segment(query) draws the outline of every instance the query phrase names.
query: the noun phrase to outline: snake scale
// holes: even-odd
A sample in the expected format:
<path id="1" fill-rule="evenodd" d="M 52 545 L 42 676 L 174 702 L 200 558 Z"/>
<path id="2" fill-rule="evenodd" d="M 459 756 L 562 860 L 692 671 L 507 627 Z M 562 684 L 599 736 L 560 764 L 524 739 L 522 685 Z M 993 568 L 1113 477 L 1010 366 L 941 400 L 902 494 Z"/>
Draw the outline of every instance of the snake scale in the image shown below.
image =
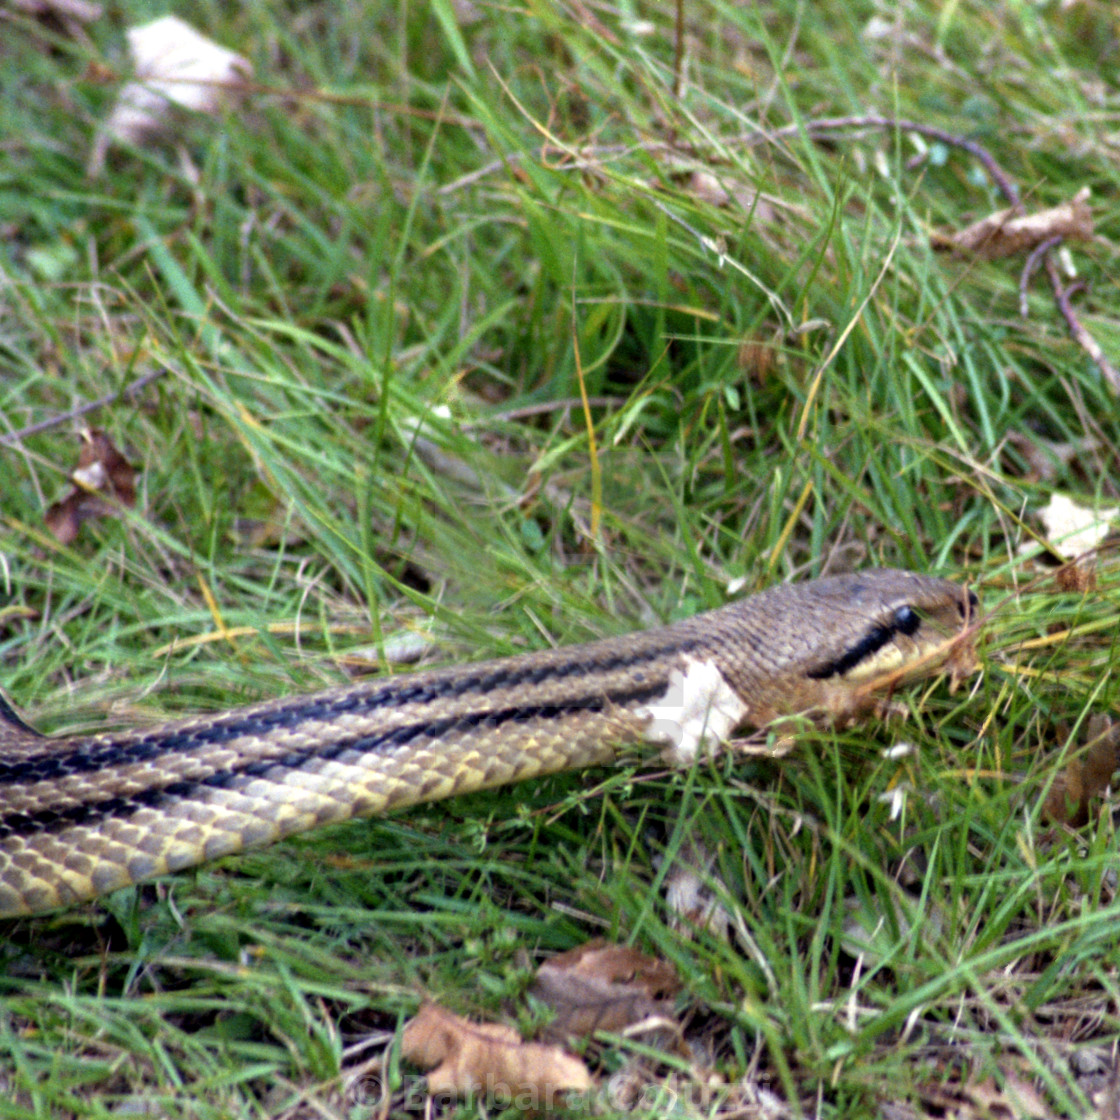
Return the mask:
<path id="1" fill-rule="evenodd" d="M 875 681 L 930 674 L 952 653 L 976 608 L 976 596 L 954 583 L 909 572 L 875 569 L 801 584 L 783 585 L 672 625 L 586 644 L 401 675 L 133 731 L 53 738 L 40 736 L 0 700 L 0 918 L 42 912 L 332 822 L 611 761 L 623 747 L 656 742 L 682 763 L 738 726 L 761 727 L 783 715 L 804 712 L 844 723 L 876 711 Z"/>

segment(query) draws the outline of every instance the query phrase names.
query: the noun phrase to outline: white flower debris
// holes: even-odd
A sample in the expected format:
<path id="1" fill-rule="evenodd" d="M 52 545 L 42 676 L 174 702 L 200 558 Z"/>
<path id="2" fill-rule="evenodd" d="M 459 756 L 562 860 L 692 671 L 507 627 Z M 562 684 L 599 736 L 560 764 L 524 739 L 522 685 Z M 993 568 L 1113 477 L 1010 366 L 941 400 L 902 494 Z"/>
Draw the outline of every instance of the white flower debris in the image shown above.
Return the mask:
<path id="1" fill-rule="evenodd" d="M 674 856 L 664 883 L 665 899 L 672 929 L 689 936 L 695 929 L 703 929 L 722 940 L 726 940 L 732 916 L 719 900 L 720 889 L 729 898 L 731 893 L 716 871 L 716 857 L 703 842 L 690 837 Z"/>
<path id="2" fill-rule="evenodd" d="M 195 112 L 214 114 L 219 110 L 224 93 L 241 86 L 253 76 L 253 69 L 248 60 L 205 37 L 188 24 L 173 16 L 167 16 L 126 31 L 136 79 L 123 87 L 110 116 L 99 133 L 90 161 L 90 175 L 97 175 L 103 166 L 108 146 L 114 142 L 139 143 L 165 128 L 172 103 Z"/>
<path id="3" fill-rule="evenodd" d="M 646 708 L 644 713 L 651 720 L 646 736 L 649 741 L 665 745 L 667 760 L 676 765 L 685 766 L 694 762 L 703 748 L 718 747 L 745 718 L 749 709 L 725 679 L 711 659 L 702 661 L 684 654 L 681 666 L 671 670 L 668 690 L 660 700 Z"/>
<path id="4" fill-rule="evenodd" d="M 876 799 L 880 802 L 889 806 L 889 820 L 893 822 L 901 816 L 905 808 L 908 794 L 912 790 L 908 783 L 901 783 L 891 789 L 878 794 Z"/>
<path id="5" fill-rule="evenodd" d="M 916 748 L 912 743 L 902 742 L 886 748 L 881 751 L 881 756 L 886 760 L 897 760 L 917 754 Z"/>
<path id="6" fill-rule="evenodd" d="M 1120 507 L 1093 510 L 1079 505 L 1063 494 L 1055 493 L 1046 507 L 1037 512 L 1043 524 L 1047 538 L 1055 549 L 1067 559 L 1074 559 L 1096 548 L 1110 532 L 1110 522 L 1120 517 Z"/>

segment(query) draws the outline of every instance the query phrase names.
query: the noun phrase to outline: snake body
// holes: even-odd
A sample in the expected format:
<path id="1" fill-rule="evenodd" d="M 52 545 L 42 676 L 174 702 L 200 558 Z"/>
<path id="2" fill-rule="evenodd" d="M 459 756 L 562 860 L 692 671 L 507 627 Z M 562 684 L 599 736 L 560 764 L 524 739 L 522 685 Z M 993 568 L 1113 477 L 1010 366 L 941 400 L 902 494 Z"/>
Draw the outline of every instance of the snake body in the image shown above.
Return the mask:
<path id="1" fill-rule="evenodd" d="M 0 701 L 0 917 L 46 911 L 321 825 L 557 772 L 612 762 L 620 749 L 648 740 L 680 748 L 699 698 L 700 724 L 722 703 L 724 725 L 762 726 L 782 715 L 805 712 L 845 721 L 866 714 L 877 701 L 863 685 L 883 673 L 931 672 L 975 607 L 975 597 L 954 583 L 908 572 L 880 569 L 769 590 L 672 625 L 582 645 L 385 678 L 136 731 L 54 738 L 40 736 Z"/>

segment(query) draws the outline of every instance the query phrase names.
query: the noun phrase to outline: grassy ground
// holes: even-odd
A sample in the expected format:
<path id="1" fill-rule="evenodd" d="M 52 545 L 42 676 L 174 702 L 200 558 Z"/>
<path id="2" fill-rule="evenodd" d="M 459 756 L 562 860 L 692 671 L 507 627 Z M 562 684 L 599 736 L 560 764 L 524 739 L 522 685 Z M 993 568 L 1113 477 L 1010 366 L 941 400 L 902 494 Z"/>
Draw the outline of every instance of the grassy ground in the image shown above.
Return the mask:
<path id="1" fill-rule="evenodd" d="M 1120 356 L 1116 292 L 1120 25 L 1111 3 L 685 3 L 682 52 L 668 5 L 194 4 L 197 27 L 252 59 L 259 88 L 219 121 L 183 117 L 178 141 L 113 152 L 99 180 L 83 177 L 95 131 L 114 99 L 125 26 L 163 12 L 129 0 L 76 36 L 18 20 L 1 25 L 0 437 L 57 416 L 65 421 L 0 446 L 0 653 L 6 692 L 44 730 L 119 726 L 313 688 L 380 667 L 410 645 L 435 664 L 614 634 L 724 603 L 730 590 L 877 563 L 967 579 L 990 611 L 982 674 L 952 696 L 944 684 L 912 693 L 907 725 L 806 735 L 788 759 L 665 775 L 638 767 L 557 779 L 328 831 L 57 915 L 5 924 L 0 963 L 0 1116 L 420 1116 L 423 1083 L 392 1047 L 397 1027 L 427 996 L 463 1013 L 527 1023 L 527 981 L 540 959 L 601 935 L 672 961 L 687 982 L 678 1003 L 691 1049 L 658 1056 L 637 1039 L 596 1039 L 587 1056 L 607 1087 L 573 1111 L 661 1116 L 1113 1115 L 1120 995 L 1115 822 L 1096 806 L 1082 829 L 1054 828 L 1038 808 L 1093 715 L 1117 710 L 1118 569 L 1106 553 L 1095 590 L 1074 592 L 1020 555 L 1053 491 L 1116 504 L 1120 407 L 1037 273 L 1019 316 L 1021 258 L 987 263 L 934 254 L 930 228 L 960 226 L 1005 204 L 976 157 L 943 142 L 887 129 L 809 136 L 811 119 L 870 113 L 904 116 L 984 144 L 1035 208 L 1091 187 L 1098 236 L 1071 254 L 1088 291 L 1074 298 L 1084 324 L 1115 362 Z M 137 468 L 134 510 L 88 521 L 67 547 L 46 532 L 44 510 L 66 493 L 83 422 L 104 430 Z M 733 924 L 729 938 L 674 933 L 660 889 L 662 854 L 698 834 L 716 855 Z M 439 1114 L 492 1117 L 501 1109 L 481 1100 Z M 78 420 L 74 410 L 111 393 L 114 402 Z M 875 932 L 861 953 L 852 923 Z"/>

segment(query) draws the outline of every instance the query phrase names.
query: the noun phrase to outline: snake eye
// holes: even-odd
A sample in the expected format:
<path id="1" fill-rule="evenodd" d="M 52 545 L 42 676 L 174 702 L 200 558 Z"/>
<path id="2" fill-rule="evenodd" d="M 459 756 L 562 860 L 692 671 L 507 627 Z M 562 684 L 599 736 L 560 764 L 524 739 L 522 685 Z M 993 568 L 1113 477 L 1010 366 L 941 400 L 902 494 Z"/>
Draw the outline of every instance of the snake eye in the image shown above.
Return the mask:
<path id="1" fill-rule="evenodd" d="M 969 590 L 967 597 L 967 606 L 963 599 L 958 601 L 957 606 L 958 614 L 962 620 L 968 620 L 974 618 L 979 608 L 978 598 L 975 592 Z"/>
<path id="2" fill-rule="evenodd" d="M 906 635 L 911 635 L 920 627 L 920 617 L 908 604 L 898 608 L 895 612 L 892 629 Z"/>

